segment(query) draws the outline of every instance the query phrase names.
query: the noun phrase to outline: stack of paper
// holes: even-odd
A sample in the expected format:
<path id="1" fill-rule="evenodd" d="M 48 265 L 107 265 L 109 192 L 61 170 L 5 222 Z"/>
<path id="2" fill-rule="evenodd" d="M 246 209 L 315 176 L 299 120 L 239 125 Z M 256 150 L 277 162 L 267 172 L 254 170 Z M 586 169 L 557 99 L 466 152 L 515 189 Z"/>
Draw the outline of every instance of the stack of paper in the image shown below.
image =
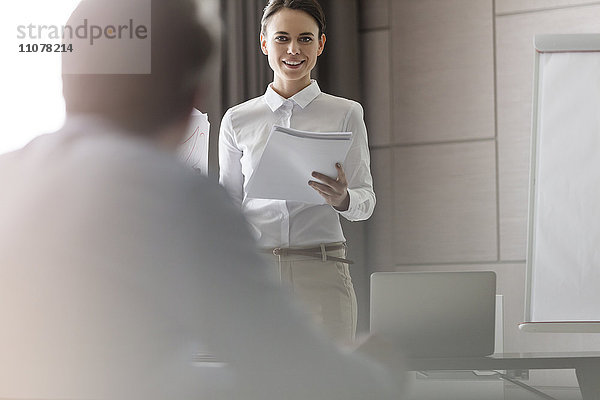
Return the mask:
<path id="1" fill-rule="evenodd" d="M 350 147 L 352 136 L 352 132 L 308 132 L 277 126 L 273 126 L 263 154 L 246 187 L 247 197 L 254 198 L 289 200 L 317 204 L 326 204 L 324 198 L 308 185 L 308 180 L 315 180 L 311 175 L 313 170 L 335 178 L 337 177 L 336 162 L 343 163 Z"/>

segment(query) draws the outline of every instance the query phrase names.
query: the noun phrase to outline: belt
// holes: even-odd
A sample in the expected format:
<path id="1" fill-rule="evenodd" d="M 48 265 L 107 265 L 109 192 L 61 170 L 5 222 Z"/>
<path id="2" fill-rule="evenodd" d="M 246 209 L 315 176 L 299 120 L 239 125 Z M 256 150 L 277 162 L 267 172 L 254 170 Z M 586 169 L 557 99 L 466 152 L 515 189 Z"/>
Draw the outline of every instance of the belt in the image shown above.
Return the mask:
<path id="1" fill-rule="evenodd" d="M 353 265 L 354 261 L 343 258 L 331 256 L 326 253 L 329 251 L 339 250 L 345 248 L 346 244 L 342 243 L 343 244 L 334 244 L 330 245 L 322 244 L 318 247 L 308 248 L 275 248 L 271 250 L 267 249 L 263 252 L 270 253 L 276 256 L 281 257 L 291 255 L 301 255 L 320 259 L 324 262 L 330 260 Z"/>

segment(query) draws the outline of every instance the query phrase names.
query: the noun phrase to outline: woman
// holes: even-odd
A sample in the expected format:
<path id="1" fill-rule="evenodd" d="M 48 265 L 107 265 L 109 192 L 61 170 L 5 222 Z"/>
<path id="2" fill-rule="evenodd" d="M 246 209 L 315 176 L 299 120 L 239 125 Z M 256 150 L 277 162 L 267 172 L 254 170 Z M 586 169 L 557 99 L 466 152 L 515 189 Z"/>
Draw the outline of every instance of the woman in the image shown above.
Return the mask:
<path id="1" fill-rule="evenodd" d="M 330 337 L 340 344 L 349 344 L 355 339 L 357 309 L 356 299 L 349 272 L 344 236 L 340 225 L 339 214 L 351 221 L 368 219 L 376 206 L 369 165 L 370 161 L 362 107 L 356 102 L 322 93 L 310 75 L 325 44 L 325 18 L 321 7 L 316 0 L 271 0 L 264 10 L 260 39 L 260 46 L 274 72 L 274 80 L 268 87 L 264 95 L 231 108 L 224 115 L 221 126 L 219 144 L 220 182 L 242 208 L 257 237 L 258 245 L 271 255 L 278 266 L 281 280 L 292 288 L 294 294 L 306 304 L 311 316 L 323 326 Z M 337 176 L 332 177 L 314 171 L 308 184 L 324 198 L 327 204 L 319 205 L 272 199 L 253 199 L 246 196 L 245 187 L 258 163 L 273 124 L 307 131 L 328 132 L 352 131 L 352 144 L 344 164 L 336 164 Z"/>

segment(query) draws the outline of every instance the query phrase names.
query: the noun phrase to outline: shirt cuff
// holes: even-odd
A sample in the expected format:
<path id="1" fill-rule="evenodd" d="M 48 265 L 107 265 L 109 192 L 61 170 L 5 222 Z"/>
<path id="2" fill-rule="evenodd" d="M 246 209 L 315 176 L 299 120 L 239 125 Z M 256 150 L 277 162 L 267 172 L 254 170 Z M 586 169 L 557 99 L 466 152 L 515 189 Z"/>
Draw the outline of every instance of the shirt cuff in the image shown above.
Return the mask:
<path id="1" fill-rule="evenodd" d="M 348 190 L 349 200 L 349 206 L 347 210 L 346 211 L 342 211 L 336 210 L 338 213 L 348 219 L 351 219 L 354 213 L 356 207 L 357 201 L 357 195 L 358 195 L 355 190 L 347 188 L 347 192 Z"/>

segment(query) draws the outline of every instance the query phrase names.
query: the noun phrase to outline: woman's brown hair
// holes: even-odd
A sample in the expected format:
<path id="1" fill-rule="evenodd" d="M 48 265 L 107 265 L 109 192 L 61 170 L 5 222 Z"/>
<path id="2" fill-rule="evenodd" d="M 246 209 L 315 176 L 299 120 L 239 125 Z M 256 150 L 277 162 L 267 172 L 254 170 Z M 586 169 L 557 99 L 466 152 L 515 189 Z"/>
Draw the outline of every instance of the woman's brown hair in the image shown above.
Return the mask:
<path id="1" fill-rule="evenodd" d="M 270 17 L 282 9 L 285 8 L 304 11 L 310 15 L 316 22 L 319 28 L 319 39 L 325 31 L 326 24 L 325 15 L 321 6 L 317 0 L 270 0 L 263 12 L 263 16 L 261 22 L 261 32 L 264 36 L 266 33 L 266 27 Z"/>

